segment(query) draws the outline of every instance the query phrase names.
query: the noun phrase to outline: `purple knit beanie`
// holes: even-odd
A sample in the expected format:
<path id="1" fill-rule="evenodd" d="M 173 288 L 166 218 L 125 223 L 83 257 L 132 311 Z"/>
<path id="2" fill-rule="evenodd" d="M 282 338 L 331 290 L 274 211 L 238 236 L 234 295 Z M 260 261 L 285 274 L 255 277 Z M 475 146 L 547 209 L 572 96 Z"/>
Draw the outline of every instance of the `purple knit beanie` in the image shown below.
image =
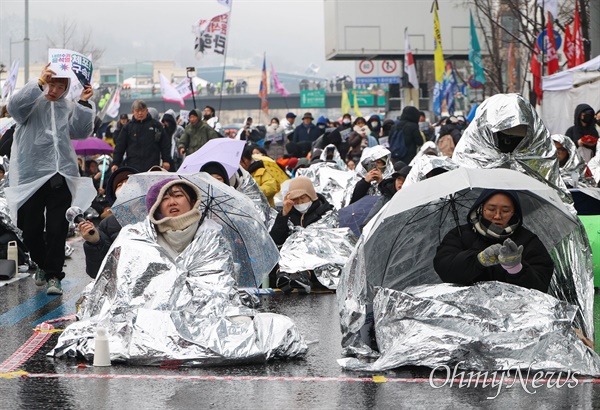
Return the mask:
<path id="1" fill-rule="evenodd" d="M 147 211 L 149 215 L 152 208 L 156 202 L 159 196 L 161 189 L 168 183 L 172 181 L 179 181 L 175 178 L 168 178 L 170 179 L 165 179 L 158 182 L 151 186 L 146 196 L 145 201 Z"/>

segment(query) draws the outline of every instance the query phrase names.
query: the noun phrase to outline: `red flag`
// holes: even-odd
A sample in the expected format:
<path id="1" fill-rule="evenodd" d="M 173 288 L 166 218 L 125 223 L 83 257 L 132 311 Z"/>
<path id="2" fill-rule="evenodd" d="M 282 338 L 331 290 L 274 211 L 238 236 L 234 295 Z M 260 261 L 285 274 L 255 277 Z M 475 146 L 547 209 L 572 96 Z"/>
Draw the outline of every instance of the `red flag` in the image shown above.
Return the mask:
<path id="1" fill-rule="evenodd" d="M 267 74 L 266 65 L 266 55 L 263 61 L 262 76 L 258 95 L 261 99 L 261 109 L 264 113 L 268 115 L 268 102 L 267 98 L 268 90 Z"/>
<path id="2" fill-rule="evenodd" d="M 536 41 L 534 51 L 532 56 L 530 70 L 533 75 L 534 79 L 534 91 L 537 96 L 538 104 L 541 102 L 542 98 L 541 75 L 541 68 L 540 63 L 538 59 L 538 55 L 540 51 Z"/>
<path id="3" fill-rule="evenodd" d="M 575 11 L 573 31 L 573 39 L 575 51 L 575 64 L 576 66 L 584 63 L 585 61 L 583 46 L 581 27 L 579 10 L 578 5 L 578 0 L 576 0 L 575 5 Z"/>
<path id="4" fill-rule="evenodd" d="M 553 31 L 552 24 L 552 17 L 550 13 L 548 13 L 547 26 L 547 34 L 548 40 L 546 46 L 547 61 L 548 71 L 548 75 L 551 75 L 558 71 L 559 69 L 558 57 L 556 51 L 556 44 Z"/>
<path id="5" fill-rule="evenodd" d="M 565 27 L 564 39 L 564 43 L 563 50 L 567 59 L 568 68 L 571 68 L 575 66 L 575 51 L 573 39 L 572 35 L 570 31 L 570 26 L 568 23 Z"/>

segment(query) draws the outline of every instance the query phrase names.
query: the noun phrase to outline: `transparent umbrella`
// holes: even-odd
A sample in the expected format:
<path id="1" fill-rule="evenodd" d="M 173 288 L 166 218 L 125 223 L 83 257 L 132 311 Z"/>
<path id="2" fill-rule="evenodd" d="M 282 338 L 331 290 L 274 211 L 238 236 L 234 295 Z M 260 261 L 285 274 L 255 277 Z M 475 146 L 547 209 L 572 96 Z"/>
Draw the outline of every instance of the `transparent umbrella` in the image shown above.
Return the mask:
<path id="1" fill-rule="evenodd" d="M 238 287 L 258 287 L 277 263 L 279 256 L 277 248 L 264 225 L 263 218 L 256 210 L 253 203 L 249 198 L 205 173 L 197 173 L 191 174 L 160 172 L 147 172 L 130 176 L 127 182 L 119 192 L 118 197 L 112 209 L 117 220 L 123 225 L 142 221 L 147 215 L 145 197 L 150 187 L 161 180 L 174 178 L 189 181 L 198 187 L 201 193 L 200 208 L 202 215 L 202 219 L 207 218 L 213 219 L 223 227 L 223 233 L 227 239 L 232 249 L 234 261 L 239 268 L 234 274 Z"/>

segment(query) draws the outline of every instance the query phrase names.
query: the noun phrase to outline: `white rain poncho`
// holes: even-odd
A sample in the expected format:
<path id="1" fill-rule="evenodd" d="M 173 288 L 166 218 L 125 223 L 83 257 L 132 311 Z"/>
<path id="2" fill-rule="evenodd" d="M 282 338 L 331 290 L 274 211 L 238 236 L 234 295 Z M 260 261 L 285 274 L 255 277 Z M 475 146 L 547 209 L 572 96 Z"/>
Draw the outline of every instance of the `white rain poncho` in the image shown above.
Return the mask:
<path id="1" fill-rule="evenodd" d="M 10 113 L 17 123 L 11 150 L 11 170 L 9 180 L 10 187 L 5 190 L 13 220 L 17 220 L 17 211 L 27 200 L 55 174 L 59 173 L 65 178 L 72 196 L 72 205 L 87 209 L 96 195 L 92 180 L 80 177 L 74 148 L 69 137 L 77 139 L 84 139 L 92 135 L 95 110 L 65 99 L 68 89 L 59 100 L 53 102 L 48 100 L 36 81 L 32 81 L 12 97 L 8 107 Z"/>

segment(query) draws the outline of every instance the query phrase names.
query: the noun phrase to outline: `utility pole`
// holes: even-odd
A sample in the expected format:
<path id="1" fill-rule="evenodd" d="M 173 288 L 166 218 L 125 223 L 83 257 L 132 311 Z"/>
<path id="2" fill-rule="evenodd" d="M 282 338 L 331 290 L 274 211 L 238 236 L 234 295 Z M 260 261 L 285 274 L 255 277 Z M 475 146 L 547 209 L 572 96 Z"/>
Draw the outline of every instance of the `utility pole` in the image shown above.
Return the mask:
<path id="1" fill-rule="evenodd" d="M 26 84 L 29 79 L 29 0 L 25 0 L 25 20 L 24 31 L 25 29 L 24 38 L 24 78 Z"/>

